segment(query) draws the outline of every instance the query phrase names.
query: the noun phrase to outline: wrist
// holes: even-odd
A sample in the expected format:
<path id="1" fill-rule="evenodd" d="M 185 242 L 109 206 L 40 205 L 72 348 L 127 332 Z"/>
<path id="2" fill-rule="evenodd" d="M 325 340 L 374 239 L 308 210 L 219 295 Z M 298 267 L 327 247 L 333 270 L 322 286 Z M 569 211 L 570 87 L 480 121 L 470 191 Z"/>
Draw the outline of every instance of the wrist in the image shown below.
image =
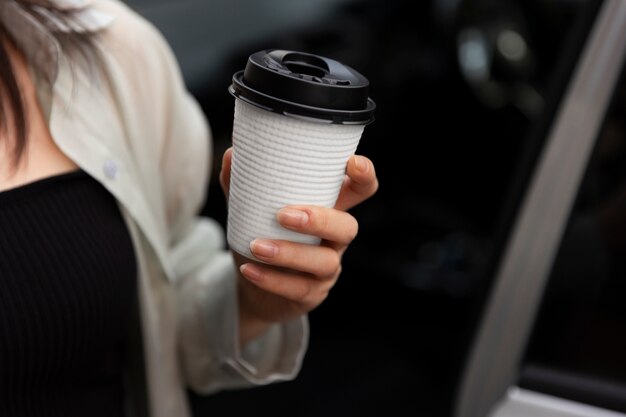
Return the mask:
<path id="1" fill-rule="evenodd" d="M 273 323 L 269 321 L 261 319 L 258 315 L 254 313 L 250 307 L 250 301 L 246 295 L 243 287 L 250 284 L 245 282 L 245 279 L 240 277 L 238 285 L 238 298 L 239 344 L 240 348 L 244 348 L 247 344 L 261 336 L 269 330 Z"/>
<path id="2" fill-rule="evenodd" d="M 246 313 L 245 309 L 239 308 L 239 345 L 242 350 L 247 344 L 261 336 L 269 330 L 273 323 L 264 321 Z"/>

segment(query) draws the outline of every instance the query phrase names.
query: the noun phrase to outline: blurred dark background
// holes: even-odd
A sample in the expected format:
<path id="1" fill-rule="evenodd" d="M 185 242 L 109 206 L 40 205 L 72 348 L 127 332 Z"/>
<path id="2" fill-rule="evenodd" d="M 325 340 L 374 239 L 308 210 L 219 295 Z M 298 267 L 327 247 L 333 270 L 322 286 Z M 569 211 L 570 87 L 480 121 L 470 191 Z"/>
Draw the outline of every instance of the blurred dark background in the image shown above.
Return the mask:
<path id="1" fill-rule="evenodd" d="M 222 153 L 230 144 L 234 102 L 227 90 L 232 74 L 245 66 L 249 54 L 267 48 L 282 48 L 324 55 L 350 65 L 370 79 L 370 94 L 377 104 L 376 121 L 367 127 L 357 151 L 374 160 L 381 186 L 376 196 L 351 211 L 360 222 L 360 234 L 345 255 L 343 275 L 327 301 L 310 315 L 312 341 L 301 373 L 295 381 L 202 397 L 190 393 L 196 415 L 346 416 L 450 416 L 454 395 L 473 331 L 517 207 L 599 2 L 587 0 L 287 0 L 283 1 L 227 0 L 133 0 L 127 2 L 162 30 L 180 61 L 188 87 L 201 104 L 213 127 L 215 153 L 214 174 L 203 213 L 226 225 L 225 201 L 216 179 Z"/>

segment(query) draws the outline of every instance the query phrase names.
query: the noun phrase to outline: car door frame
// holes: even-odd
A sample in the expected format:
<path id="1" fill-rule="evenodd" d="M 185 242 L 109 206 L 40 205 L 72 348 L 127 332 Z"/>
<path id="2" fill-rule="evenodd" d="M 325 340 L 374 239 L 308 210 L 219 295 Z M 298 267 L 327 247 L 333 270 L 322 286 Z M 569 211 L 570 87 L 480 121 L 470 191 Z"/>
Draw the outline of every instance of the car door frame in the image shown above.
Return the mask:
<path id="1" fill-rule="evenodd" d="M 622 0 L 606 0 L 601 6 L 559 109 L 525 196 L 497 271 L 495 280 L 482 315 L 476 336 L 470 349 L 455 401 L 454 417 L 486 417 L 496 410 L 498 417 L 521 415 L 506 411 L 507 402 L 518 402 L 509 406 L 519 407 L 520 392 L 524 401 L 535 397 L 516 387 L 519 368 L 560 241 L 580 184 L 620 73 L 626 52 L 626 3 Z M 549 416 L 566 415 L 557 413 Z"/>

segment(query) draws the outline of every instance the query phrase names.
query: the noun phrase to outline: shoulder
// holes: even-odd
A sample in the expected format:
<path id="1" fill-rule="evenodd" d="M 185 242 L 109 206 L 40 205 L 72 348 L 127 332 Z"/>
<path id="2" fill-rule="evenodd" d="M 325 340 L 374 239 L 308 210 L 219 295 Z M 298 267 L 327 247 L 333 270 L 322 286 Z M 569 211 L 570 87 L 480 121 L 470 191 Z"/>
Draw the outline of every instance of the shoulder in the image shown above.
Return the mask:
<path id="1" fill-rule="evenodd" d="M 90 4 L 95 10 L 103 12 L 113 17 L 113 22 L 104 32 L 103 36 L 108 40 L 112 42 L 121 42 L 127 45 L 139 45 L 150 46 L 143 43 L 147 42 L 161 44 L 165 42 L 159 30 L 150 22 L 129 6 L 121 1 L 117 0 L 95 0 Z"/>
<path id="2" fill-rule="evenodd" d="M 122 76 L 139 85 L 148 84 L 150 89 L 173 83 L 178 87 L 184 88 L 180 71 L 176 58 L 169 44 L 157 27 L 134 10 L 119 0 L 94 0 L 91 5 L 97 10 L 107 13 L 113 17 L 112 23 L 98 34 L 97 40 L 105 57 L 112 61 L 118 71 L 116 76 Z"/>

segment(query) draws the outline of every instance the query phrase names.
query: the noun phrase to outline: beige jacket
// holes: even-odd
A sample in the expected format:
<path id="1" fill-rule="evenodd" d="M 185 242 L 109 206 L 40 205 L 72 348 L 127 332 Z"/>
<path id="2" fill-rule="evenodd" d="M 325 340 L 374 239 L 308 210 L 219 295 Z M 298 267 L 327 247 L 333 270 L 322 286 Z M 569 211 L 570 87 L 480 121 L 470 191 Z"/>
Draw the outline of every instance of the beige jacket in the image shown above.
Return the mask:
<path id="1" fill-rule="evenodd" d="M 300 368 L 308 338 L 307 318 L 274 327 L 264 336 L 239 352 L 235 269 L 230 254 L 226 250 L 222 231 L 215 221 L 197 215 L 206 197 L 210 157 L 210 133 L 202 111 L 187 91 L 172 52 L 162 36 L 153 26 L 116 0 L 55 0 L 64 7 L 80 9 L 81 27 L 68 27 L 62 24 L 46 28 L 28 19 L 14 2 L 0 1 L 0 18 L 19 41 L 30 61 L 46 59 L 49 70 L 46 74 L 36 74 L 39 97 L 55 142 L 67 156 L 106 187 L 117 199 L 134 241 L 139 271 L 139 321 L 136 348 L 143 345 L 129 381 L 129 414 L 140 415 L 144 380 L 150 417 L 185 417 L 190 415 L 184 388 L 189 387 L 199 393 L 212 393 L 219 390 L 294 378 Z M 68 60 L 60 53 L 59 45 L 48 35 L 52 31 L 98 31 L 97 44 L 102 49 L 102 72 L 90 76 L 81 71 L 71 71 Z"/>

